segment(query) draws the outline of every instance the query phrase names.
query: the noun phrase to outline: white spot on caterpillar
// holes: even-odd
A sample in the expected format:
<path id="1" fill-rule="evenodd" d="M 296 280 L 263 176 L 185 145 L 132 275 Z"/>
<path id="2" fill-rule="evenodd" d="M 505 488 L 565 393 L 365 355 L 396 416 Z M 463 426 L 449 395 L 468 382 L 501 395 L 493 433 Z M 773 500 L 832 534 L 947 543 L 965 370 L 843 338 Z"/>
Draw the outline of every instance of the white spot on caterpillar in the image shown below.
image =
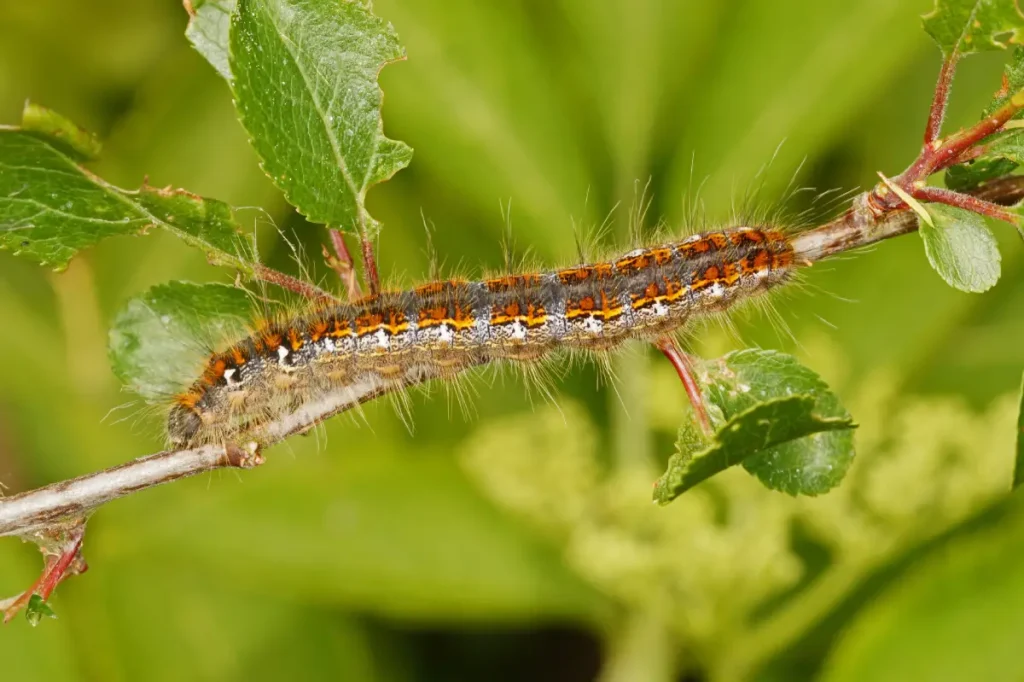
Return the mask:
<path id="1" fill-rule="evenodd" d="M 323 346 L 326 351 L 331 352 L 335 352 L 336 348 L 335 344 L 332 338 L 326 336 L 323 341 Z"/>
<path id="2" fill-rule="evenodd" d="M 233 379 L 234 375 L 236 374 L 237 370 L 233 368 L 225 369 L 223 376 L 227 385 L 230 386 L 236 383 L 241 383 L 238 381 Z"/>
<path id="3" fill-rule="evenodd" d="M 286 358 L 289 356 L 290 352 L 283 344 L 277 347 L 277 352 L 279 360 L 279 364 L 283 365 Z"/>
<path id="4" fill-rule="evenodd" d="M 669 308 L 660 301 L 655 301 L 653 308 L 653 312 L 658 316 L 667 316 L 669 312 Z"/>
<path id="5" fill-rule="evenodd" d="M 438 340 L 445 342 L 452 342 L 454 338 L 454 334 L 447 324 L 441 324 L 438 328 Z"/>
<path id="6" fill-rule="evenodd" d="M 716 282 L 708 288 L 708 296 L 714 298 L 721 298 L 725 293 L 725 287 L 720 283 Z"/>
<path id="7" fill-rule="evenodd" d="M 603 322 L 592 316 L 588 316 L 584 321 L 583 326 L 586 331 L 593 334 L 600 334 L 603 330 Z"/>
<path id="8" fill-rule="evenodd" d="M 382 329 L 378 329 L 374 336 L 375 336 L 377 342 L 377 346 L 382 349 L 388 349 L 390 345 L 390 338 L 386 332 Z"/>
<path id="9" fill-rule="evenodd" d="M 522 340 L 526 338 L 527 334 L 526 328 L 519 320 L 515 320 L 511 326 L 512 336 L 513 339 Z"/>

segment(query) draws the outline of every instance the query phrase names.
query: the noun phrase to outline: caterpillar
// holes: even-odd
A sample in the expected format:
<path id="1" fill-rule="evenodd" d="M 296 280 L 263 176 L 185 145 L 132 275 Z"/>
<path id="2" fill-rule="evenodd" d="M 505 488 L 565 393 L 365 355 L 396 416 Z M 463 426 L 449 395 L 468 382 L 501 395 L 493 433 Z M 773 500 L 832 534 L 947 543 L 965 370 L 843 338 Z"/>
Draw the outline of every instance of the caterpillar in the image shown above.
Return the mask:
<path id="1" fill-rule="evenodd" d="M 355 386 L 400 384 L 412 374 L 425 371 L 431 376 L 453 376 L 469 367 L 499 360 L 536 361 L 559 349 L 609 350 L 630 339 L 656 339 L 680 329 L 693 317 L 715 313 L 790 280 L 799 265 L 790 239 L 782 230 L 766 226 L 742 226 L 693 235 L 683 240 L 631 251 L 618 258 L 549 272 L 517 274 L 479 281 L 447 280 L 430 282 L 406 291 L 385 292 L 353 302 L 327 306 L 287 320 L 266 323 L 252 335 L 211 356 L 202 374 L 187 391 L 175 396 L 167 422 L 168 437 L 174 445 L 191 447 L 241 438 L 273 418 L 308 410 L 325 414 L 327 405 Z"/>

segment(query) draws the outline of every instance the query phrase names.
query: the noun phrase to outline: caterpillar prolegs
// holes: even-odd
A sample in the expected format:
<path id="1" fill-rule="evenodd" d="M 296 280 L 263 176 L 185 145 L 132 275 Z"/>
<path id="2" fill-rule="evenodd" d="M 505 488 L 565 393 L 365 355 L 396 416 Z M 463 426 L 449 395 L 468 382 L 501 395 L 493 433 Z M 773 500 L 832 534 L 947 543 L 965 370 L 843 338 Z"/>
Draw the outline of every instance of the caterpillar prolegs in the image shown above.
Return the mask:
<path id="1" fill-rule="evenodd" d="M 532 362 L 560 349 L 608 350 L 630 339 L 656 339 L 684 327 L 692 318 L 718 312 L 791 279 L 798 265 L 788 235 L 772 227 L 743 226 L 694 235 L 683 240 L 628 252 L 617 259 L 548 272 L 519 274 L 478 281 L 450 280 L 430 282 L 406 291 L 385 292 L 351 303 L 328 306 L 289 320 L 270 323 L 211 357 L 202 376 L 185 392 L 176 397 L 168 419 L 169 438 L 175 445 L 190 446 L 239 439 L 263 423 L 303 410 L 318 409 L 358 385 L 386 386 L 405 381 L 412 372 L 447 377 L 470 367 L 500 360 Z"/>

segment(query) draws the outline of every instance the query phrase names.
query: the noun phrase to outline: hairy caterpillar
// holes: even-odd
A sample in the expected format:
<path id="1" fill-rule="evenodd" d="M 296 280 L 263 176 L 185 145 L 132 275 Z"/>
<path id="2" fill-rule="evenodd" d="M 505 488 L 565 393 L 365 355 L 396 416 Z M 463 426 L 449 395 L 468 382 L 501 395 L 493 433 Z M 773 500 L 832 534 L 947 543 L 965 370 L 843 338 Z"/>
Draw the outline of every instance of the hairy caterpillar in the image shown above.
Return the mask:
<path id="1" fill-rule="evenodd" d="M 253 335 L 212 356 L 200 378 L 186 392 L 176 396 L 166 425 L 173 444 L 190 446 L 236 439 L 278 416 L 329 404 L 333 397 L 357 385 L 388 386 L 424 369 L 431 376 L 451 376 L 466 368 L 496 360 L 534 361 L 558 349 L 608 350 L 632 338 L 656 339 L 683 327 L 691 317 L 714 313 L 791 279 L 798 264 L 789 236 L 775 227 L 734 227 L 695 235 L 680 241 L 632 251 L 616 259 L 543 273 L 520 274 L 479 281 L 450 280 L 431 282 L 407 291 L 388 292 L 353 303 L 330 306 L 283 322 L 269 323 Z"/>

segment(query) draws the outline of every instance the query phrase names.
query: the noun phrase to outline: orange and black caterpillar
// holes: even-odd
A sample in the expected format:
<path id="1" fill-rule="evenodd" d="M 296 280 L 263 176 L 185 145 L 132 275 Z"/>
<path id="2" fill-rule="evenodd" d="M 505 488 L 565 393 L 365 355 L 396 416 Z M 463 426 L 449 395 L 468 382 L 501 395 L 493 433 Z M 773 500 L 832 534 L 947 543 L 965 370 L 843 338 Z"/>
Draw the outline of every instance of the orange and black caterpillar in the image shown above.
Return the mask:
<path id="1" fill-rule="evenodd" d="M 680 241 L 629 252 L 618 259 L 544 273 L 521 274 L 474 282 L 455 280 L 432 282 L 407 291 L 387 292 L 349 304 L 339 304 L 281 323 L 270 323 L 253 335 L 212 356 L 201 378 L 175 400 L 168 419 L 169 438 L 177 446 L 192 446 L 241 437 L 262 423 L 325 401 L 332 394 L 361 383 L 385 387 L 426 368 L 431 376 L 453 375 L 466 368 L 496 360 L 536 360 L 557 349 L 607 350 L 630 338 L 657 338 L 681 328 L 692 316 L 719 311 L 790 279 L 797 264 L 788 236 L 774 228 L 738 227 L 696 235 Z"/>

